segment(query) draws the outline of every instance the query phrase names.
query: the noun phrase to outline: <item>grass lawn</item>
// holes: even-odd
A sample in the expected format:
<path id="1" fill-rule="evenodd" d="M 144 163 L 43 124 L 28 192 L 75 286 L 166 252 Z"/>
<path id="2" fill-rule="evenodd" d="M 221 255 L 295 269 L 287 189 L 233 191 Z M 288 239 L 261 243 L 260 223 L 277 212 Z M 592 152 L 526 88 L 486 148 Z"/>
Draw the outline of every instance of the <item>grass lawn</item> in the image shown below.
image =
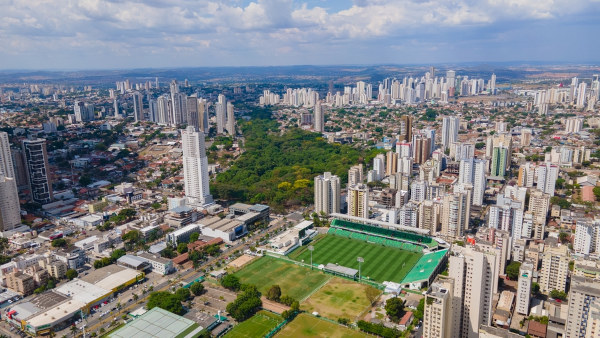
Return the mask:
<path id="1" fill-rule="evenodd" d="M 346 318 L 352 321 L 370 307 L 370 302 L 366 295 L 366 290 L 371 288 L 374 292 L 376 289 L 370 286 L 339 278 L 333 278 L 324 286 L 312 295 L 301 305 L 301 309 L 311 313 L 315 311 L 324 317 L 335 320 L 339 318 Z"/>
<path id="2" fill-rule="evenodd" d="M 313 337 L 344 338 L 354 338 L 367 337 L 367 335 L 359 331 L 356 331 L 315 317 L 305 313 L 300 313 L 293 321 L 289 323 L 279 332 L 274 337 L 280 338 Z"/>
<path id="3" fill-rule="evenodd" d="M 283 318 L 270 312 L 264 311 L 260 311 L 252 317 L 236 326 L 224 336 L 227 338 L 262 337 L 263 337 L 272 330 L 279 324 L 283 322 Z"/>
<path id="4" fill-rule="evenodd" d="M 357 257 L 363 257 L 365 262 L 361 264 L 361 275 L 369 278 L 378 282 L 389 281 L 400 282 L 418 261 L 422 254 L 385 246 L 378 244 L 372 244 L 364 241 L 332 235 L 328 235 L 313 244 L 314 248 L 313 255 L 313 264 L 319 264 L 336 263 L 342 266 L 358 269 Z M 302 261 L 310 263 L 310 251 L 306 250 L 296 254 L 292 253 L 288 256 L 295 260 Z"/>
<path id="5" fill-rule="evenodd" d="M 282 295 L 288 295 L 299 301 L 305 298 L 331 278 L 331 276 L 316 270 L 311 270 L 283 260 L 267 256 L 265 256 L 247 265 L 241 270 L 235 273 L 243 283 L 256 285 L 264 295 L 272 285 L 279 285 L 282 291 Z"/>

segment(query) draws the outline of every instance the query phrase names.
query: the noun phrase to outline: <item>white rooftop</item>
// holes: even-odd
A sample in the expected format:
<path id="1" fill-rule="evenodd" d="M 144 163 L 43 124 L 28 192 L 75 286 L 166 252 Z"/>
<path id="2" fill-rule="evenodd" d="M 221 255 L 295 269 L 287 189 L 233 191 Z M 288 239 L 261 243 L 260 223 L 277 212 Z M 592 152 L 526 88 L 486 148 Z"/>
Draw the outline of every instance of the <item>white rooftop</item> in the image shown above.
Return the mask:
<path id="1" fill-rule="evenodd" d="M 106 289 L 98 285 L 95 285 L 76 278 L 71 281 L 57 288 L 56 291 L 67 296 L 71 296 L 75 300 L 86 304 L 90 303 L 111 293 L 111 289 Z"/>

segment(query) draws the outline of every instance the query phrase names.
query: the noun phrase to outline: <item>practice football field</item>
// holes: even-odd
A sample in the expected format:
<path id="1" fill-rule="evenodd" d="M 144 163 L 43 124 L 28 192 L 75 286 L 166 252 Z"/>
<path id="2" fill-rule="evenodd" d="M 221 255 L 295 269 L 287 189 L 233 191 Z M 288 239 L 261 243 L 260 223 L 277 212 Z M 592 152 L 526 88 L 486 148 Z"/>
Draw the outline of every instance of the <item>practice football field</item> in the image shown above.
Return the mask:
<path id="1" fill-rule="evenodd" d="M 236 326 L 223 337 L 228 338 L 242 338 L 263 337 L 280 324 L 284 320 L 280 316 L 266 311 L 260 311 L 252 317 Z"/>
<path id="2" fill-rule="evenodd" d="M 361 266 L 361 274 L 363 278 L 368 277 L 373 280 L 379 282 L 387 281 L 400 282 L 419 260 L 422 254 L 396 248 L 388 247 L 378 244 L 372 244 L 364 241 L 333 235 L 328 235 L 312 244 L 314 246 L 313 257 L 313 264 L 324 264 L 331 263 L 359 270 L 359 266 L 357 261 L 357 257 L 361 257 L 365 259 Z M 310 251 L 306 250 L 302 250 L 299 254 L 292 253 L 288 256 L 295 260 L 310 263 Z"/>

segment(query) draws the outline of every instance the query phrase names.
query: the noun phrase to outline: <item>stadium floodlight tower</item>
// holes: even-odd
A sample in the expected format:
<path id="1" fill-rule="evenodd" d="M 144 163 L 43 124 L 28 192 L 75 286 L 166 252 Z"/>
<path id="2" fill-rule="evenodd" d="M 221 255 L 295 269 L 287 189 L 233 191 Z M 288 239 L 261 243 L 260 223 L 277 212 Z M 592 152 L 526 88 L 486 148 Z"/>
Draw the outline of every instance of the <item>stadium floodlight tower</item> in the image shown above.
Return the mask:
<path id="1" fill-rule="evenodd" d="M 357 260 L 359 264 L 359 282 L 361 279 L 361 263 L 365 262 L 363 257 L 357 257 Z"/>
<path id="2" fill-rule="evenodd" d="M 309 252 L 310 250 L 311 258 L 311 271 L 313 268 L 313 257 L 312 257 L 314 249 L 314 246 L 310 245 L 308 247 Z"/>

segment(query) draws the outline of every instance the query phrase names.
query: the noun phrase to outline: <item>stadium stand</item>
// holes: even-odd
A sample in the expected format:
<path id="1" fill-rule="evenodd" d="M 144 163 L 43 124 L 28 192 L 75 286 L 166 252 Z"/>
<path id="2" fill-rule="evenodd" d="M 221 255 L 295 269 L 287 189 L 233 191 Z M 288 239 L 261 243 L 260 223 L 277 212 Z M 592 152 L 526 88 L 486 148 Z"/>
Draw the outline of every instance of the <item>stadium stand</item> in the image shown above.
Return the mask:
<path id="1" fill-rule="evenodd" d="M 432 248 L 438 247 L 438 243 L 431 237 L 395 230 L 382 228 L 380 227 L 355 223 L 338 219 L 334 219 L 331 224 L 331 227 L 338 229 L 333 233 L 335 234 L 348 237 L 348 235 L 343 235 L 339 230 L 349 231 L 353 233 L 349 237 L 373 242 L 377 241 L 372 237 L 387 237 L 390 239 L 381 244 L 390 246 L 403 245 L 398 247 L 407 250 L 421 252 L 423 248 L 421 246 Z M 356 235 L 360 232 L 362 236 Z M 407 243 L 408 242 L 416 243 L 415 244 Z"/>

